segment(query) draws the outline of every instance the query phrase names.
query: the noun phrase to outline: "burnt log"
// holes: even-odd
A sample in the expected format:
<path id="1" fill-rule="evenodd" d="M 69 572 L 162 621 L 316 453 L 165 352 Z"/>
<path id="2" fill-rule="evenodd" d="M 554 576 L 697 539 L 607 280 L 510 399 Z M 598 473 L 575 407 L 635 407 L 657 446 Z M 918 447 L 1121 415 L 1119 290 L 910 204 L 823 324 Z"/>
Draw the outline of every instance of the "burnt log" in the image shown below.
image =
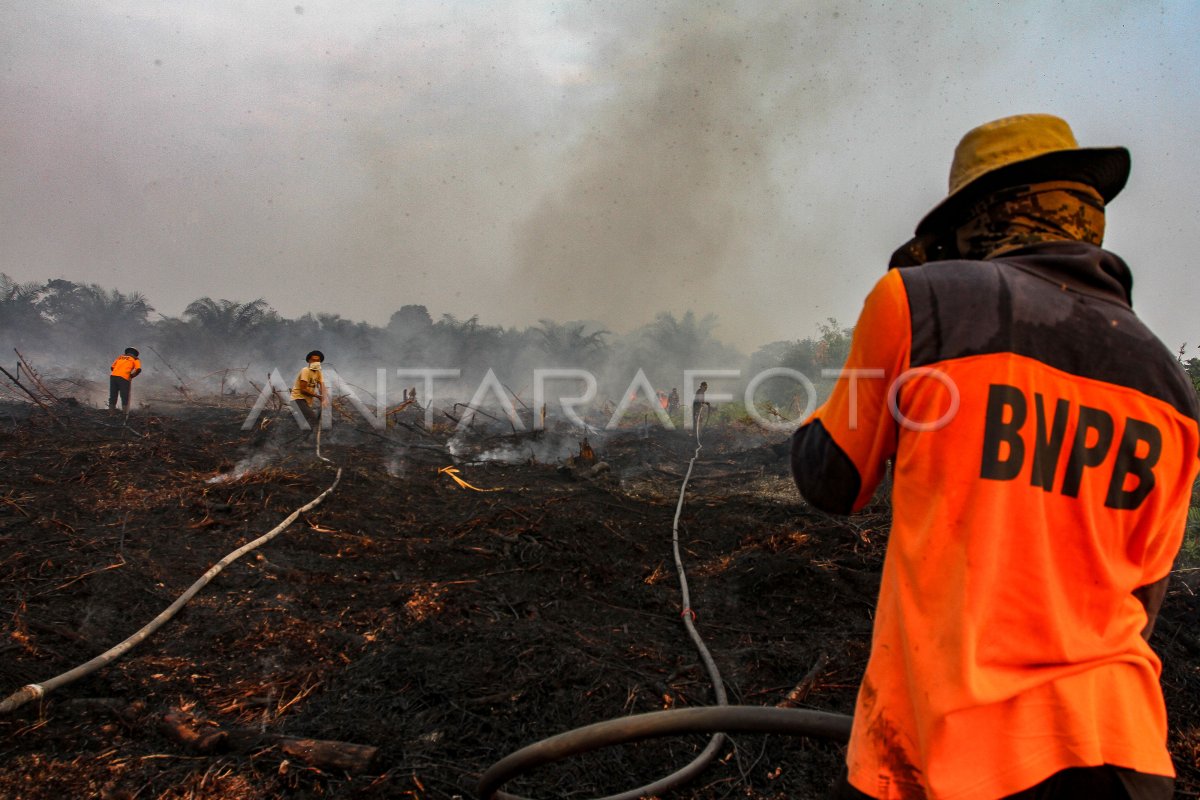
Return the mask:
<path id="1" fill-rule="evenodd" d="M 288 755 L 303 761 L 311 766 L 340 769 L 349 772 L 362 772 L 368 768 L 378 752 L 378 747 L 337 741 L 279 736 L 277 741 L 281 751 Z"/>

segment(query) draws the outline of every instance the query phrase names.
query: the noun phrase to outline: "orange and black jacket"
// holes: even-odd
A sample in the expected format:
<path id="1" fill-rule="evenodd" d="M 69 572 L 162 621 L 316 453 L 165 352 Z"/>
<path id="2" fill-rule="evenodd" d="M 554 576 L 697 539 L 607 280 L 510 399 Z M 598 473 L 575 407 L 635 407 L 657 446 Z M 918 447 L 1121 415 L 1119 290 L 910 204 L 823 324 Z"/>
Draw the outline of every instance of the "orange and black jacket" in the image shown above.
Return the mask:
<path id="1" fill-rule="evenodd" d="M 850 784 L 874 798 L 997 798 L 1026 788 L 1067 767 L 1111 764 L 1155 775 L 1173 775 L 1158 658 L 1140 634 L 1150 618 L 1134 591 L 1166 578 L 1181 543 L 1200 444 L 1195 390 L 1174 357 L 1131 311 L 1129 268 L 1115 255 L 1086 243 L 1058 242 L 1030 246 L 987 261 L 946 261 L 890 271 L 870 293 L 856 327 L 847 364 L 828 401 L 794 434 L 791 463 L 797 486 L 813 506 L 845 514 L 863 507 L 877 487 L 890 459 L 893 463 L 892 519 L 869 662 L 859 693 L 848 759 Z"/>
<path id="2" fill-rule="evenodd" d="M 131 380 L 141 369 L 141 365 L 140 360 L 132 356 L 126 354 L 122 354 L 115 359 L 111 367 L 111 376 L 122 378 L 126 380 Z"/>

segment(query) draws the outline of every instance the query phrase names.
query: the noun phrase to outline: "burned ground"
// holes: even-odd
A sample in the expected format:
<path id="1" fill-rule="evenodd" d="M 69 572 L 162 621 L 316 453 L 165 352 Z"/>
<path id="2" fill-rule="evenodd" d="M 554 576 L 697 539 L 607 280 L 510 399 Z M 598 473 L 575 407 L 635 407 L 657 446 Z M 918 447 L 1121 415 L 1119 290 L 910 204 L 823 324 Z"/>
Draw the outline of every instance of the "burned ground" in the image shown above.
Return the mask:
<path id="1" fill-rule="evenodd" d="M 608 470 L 565 470 L 559 445 L 496 434 L 458 442 L 453 461 L 443 445 L 448 433 L 424 433 L 415 422 L 382 432 L 340 421 L 322 442 L 323 461 L 280 420 L 265 432 L 240 432 L 245 407 L 159 406 L 124 418 L 81 407 L 57 409 L 54 420 L 33 406 L 9 405 L 0 412 L 0 696 L 89 660 L 148 622 L 223 555 L 270 529 L 343 475 L 333 494 L 275 539 L 228 567 L 167 625 L 119 661 L 0 719 L 0 797 L 473 797 L 478 776 L 499 758 L 527 744 L 578 726 L 633 713 L 713 703 L 713 690 L 681 623 L 680 593 L 670 543 L 676 495 L 694 445 L 684 433 L 635 428 L 592 442 Z M 883 502 L 850 519 L 829 518 L 802 505 L 791 488 L 777 436 L 726 425 L 708 430 L 680 523 L 692 607 L 734 704 L 778 705 L 801 681 L 799 707 L 849 713 L 868 651 L 871 617 L 889 519 Z M 779 736 L 738 735 L 700 778 L 670 796 L 700 798 L 802 798 L 823 796 L 843 755 L 838 745 Z M 1180 572 L 1166 601 L 1154 644 L 1162 655 L 1181 796 L 1200 795 L 1200 642 L 1196 634 L 1198 573 Z M 705 737 L 683 737 L 603 750 L 539 770 L 505 788 L 537 798 L 591 797 L 621 791 L 665 775 L 703 749 Z M 371 759 L 348 769 L 303 757 L 282 736 L 378 747 Z M 453 462 L 471 487 L 462 487 L 440 469 Z"/>

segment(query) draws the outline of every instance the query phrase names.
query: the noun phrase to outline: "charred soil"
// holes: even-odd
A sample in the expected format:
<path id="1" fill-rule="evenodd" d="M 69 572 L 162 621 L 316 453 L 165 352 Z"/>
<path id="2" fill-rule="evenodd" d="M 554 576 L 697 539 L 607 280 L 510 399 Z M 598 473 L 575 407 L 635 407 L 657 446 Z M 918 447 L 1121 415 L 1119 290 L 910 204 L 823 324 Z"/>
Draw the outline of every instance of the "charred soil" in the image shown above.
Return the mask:
<path id="1" fill-rule="evenodd" d="M 713 703 L 713 689 L 684 628 L 671 542 L 676 496 L 695 443 L 683 432 L 640 427 L 591 441 L 605 467 L 565 466 L 567 440 L 482 431 L 446 447 L 448 433 L 426 432 L 415 418 L 382 432 L 341 420 L 325 434 L 321 454 L 282 417 L 265 431 L 240 431 L 245 408 L 193 406 L 115 416 L 80 406 L 56 411 L 57 422 L 31 406 L 0 408 L 0 696 L 88 661 L 150 621 L 222 556 L 269 530 L 344 474 L 334 493 L 272 541 L 229 566 L 160 631 L 120 660 L 0 719 L 0 797 L 33 798 L 473 797 L 480 774 L 499 758 L 525 745 L 576 727 L 629 714 Z M 696 623 L 722 672 L 731 703 L 796 706 L 849 714 L 869 648 L 873 606 L 890 519 L 885 502 L 847 520 L 828 517 L 802 504 L 790 485 L 780 436 L 728 425 L 707 430 L 681 518 L 681 542 Z M 736 735 L 701 777 L 670 796 L 697 798 L 823 798 L 844 756 L 839 745 L 782 736 Z M 1200 795 L 1200 647 L 1196 572 L 1176 576 L 1153 642 L 1162 656 L 1180 796 Z M 664 775 L 696 756 L 708 739 L 696 736 L 611 748 L 537 770 L 504 789 L 536 798 L 593 797 L 629 789 Z M 454 463 L 465 486 L 441 469 Z"/>

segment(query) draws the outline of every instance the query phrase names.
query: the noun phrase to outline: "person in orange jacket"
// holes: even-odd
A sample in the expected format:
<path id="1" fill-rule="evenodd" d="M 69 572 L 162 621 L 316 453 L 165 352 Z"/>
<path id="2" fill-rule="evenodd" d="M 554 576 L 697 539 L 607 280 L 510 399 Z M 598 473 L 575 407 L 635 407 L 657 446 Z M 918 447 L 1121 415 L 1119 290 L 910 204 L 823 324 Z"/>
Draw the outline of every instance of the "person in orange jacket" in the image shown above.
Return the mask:
<path id="1" fill-rule="evenodd" d="M 131 347 L 125 349 L 123 354 L 117 357 L 111 366 L 110 381 L 110 393 L 108 406 L 110 411 L 115 410 L 118 398 L 127 414 L 130 409 L 131 380 L 141 373 L 141 364 L 139 358 L 139 351 Z"/>
<path id="2" fill-rule="evenodd" d="M 1173 355 L 1142 323 L 1131 308 L 1132 274 L 1123 260 L 1102 248 L 1106 206 L 1126 184 L 1131 161 L 1126 148 L 1080 148 L 1065 120 L 1039 113 L 995 120 L 965 134 L 952 160 L 949 195 L 925 217 L 868 296 L 856 326 L 847 362 L 829 398 L 792 436 L 792 472 L 803 497 L 826 512 L 851 513 L 867 503 L 892 462 L 892 522 L 875 616 L 872 649 L 858 694 L 840 798 L 991 800 L 995 798 L 1170 798 L 1174 784 L 1159 658 L 1148 642 L 1182 538 L 1200 450 L 1197 393 Z"/>

